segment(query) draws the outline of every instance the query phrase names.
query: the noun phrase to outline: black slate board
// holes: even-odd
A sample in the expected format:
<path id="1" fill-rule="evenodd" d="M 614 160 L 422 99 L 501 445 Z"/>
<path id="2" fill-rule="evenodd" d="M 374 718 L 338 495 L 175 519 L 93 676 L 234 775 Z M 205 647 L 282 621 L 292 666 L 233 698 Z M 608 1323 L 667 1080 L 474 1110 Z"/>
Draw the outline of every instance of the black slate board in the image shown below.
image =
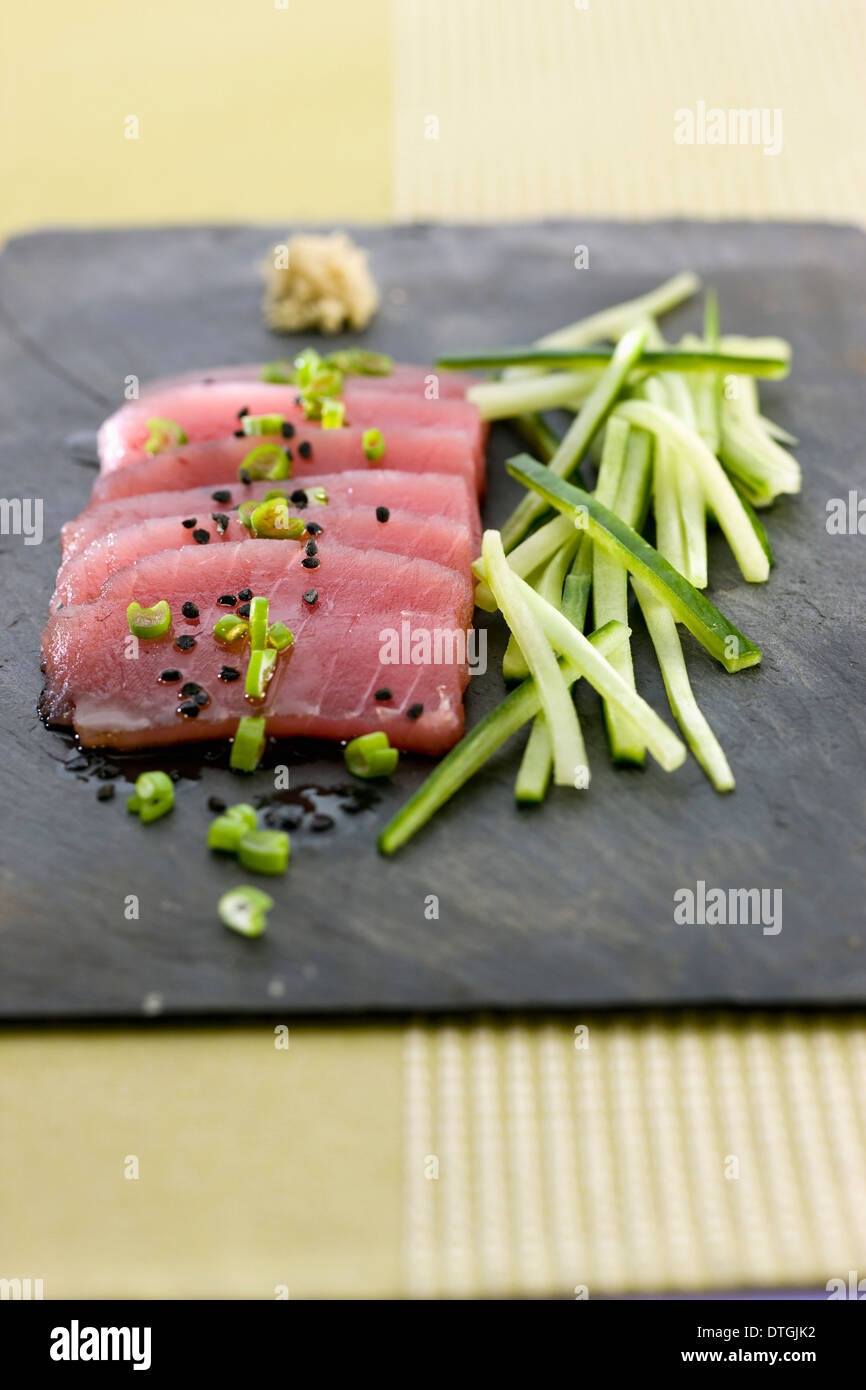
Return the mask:
<path id="1" fill-rule="evenodd" d="M 728 677 L 687 638 L 689 664 L 698 697 L 732 758 L 739 789 L 727 799 L 714 794 L 693 760 L 675 775 L 611 770 L 593 696 L 581 694 L 594 778 L 589 794 L 558 792 L 538 811 L 517 812 L 510 795 L 520 748 L 507 749 L 402 855 L 387 863 L 373 849 L 377 829 L 425 774 L 423 761 L 407 759 L 377 807 L 338 818 L 331 833 L 298 832 L 267 937 L 251 944 L 223 930 L 215 916 L 216 897 L 239 876 L 203 848 L 209 794 L 239 799 L 237 780 L 217 765 L 180 781 L 174 816 L 145 829 L 125 813 L 122 796 L 100 805 L 94 778 L 68 770 L 75 750 L 37 720 L 39 638 L 58 560 L 57 531 L 85 503 L 94 473 L 71 459 L 63 441 L 91 431 L 120 398 L 127 373 L 146 378 L 192 365 L 284 355 L 288 346 L 261 327 L 257 264 L 284 230 L 219 228 L 40 234 L 11 242 L 0 257 L 0 446 L 4 495 L 45 498 L 45 541 L 39 546 L 0 536 L 4 631 L 0 678 L 2 836 L 0 840 L 0 1016 L 7 1018 L 271 1013 L 695 1003 L 846 1004 L 866 1001 L 866 934 L 863 930 L 863 537 L 827 534 L 825 503 L 864 485 L 863 392 L 866 363 L 866 259 L 863 235 L 854 229 L 799 225 L 562 222 L 497 228 L 420 226 L 361 230 L 385 297 L 370 343 L 416 361 L 447 348 L 522 341 L 692 266 L 717 285 L 729 330 L 787 335 L 796 353 L 792 379 L 765 389 L 766 411 L 800 437 L 805 493 L 776 507 L 769 522 L 778 564 L 767 587 L 744 585 L 718 536 L 711 547 L 712 595 L 766 653 L 761 668 Z M 783 931 L 674 925 L 673 894 L 701 879 L 711 886 L 782 889 Z M 503 427 L 494 434 L 487 519 L 501 521 L 517 492 L 500 465 L 515 443 Z M 293 786 L 335 788 L 347 782 L 339 756 L 293 764 Z M 475 721 L 500 694 L 493 627 L 490 677 L 471 681 L 469 719 Z M 661 711 L 666 707 L 650 650 L 638 630 L 636 662 L 640 686 Z M 667 320 L 672 335 L 699 324 L 694 305 Z M 573 247 L 589 246 L 590 269 L 574 270 Z M 123 902 L 132 893 L 140 899 L 140 919 L 126 921 Z M 439 896 L 439 920 L 425 918 L 425 898 Z M 260 772 L 253 790 L 268 791 L 270 774 Z"/>

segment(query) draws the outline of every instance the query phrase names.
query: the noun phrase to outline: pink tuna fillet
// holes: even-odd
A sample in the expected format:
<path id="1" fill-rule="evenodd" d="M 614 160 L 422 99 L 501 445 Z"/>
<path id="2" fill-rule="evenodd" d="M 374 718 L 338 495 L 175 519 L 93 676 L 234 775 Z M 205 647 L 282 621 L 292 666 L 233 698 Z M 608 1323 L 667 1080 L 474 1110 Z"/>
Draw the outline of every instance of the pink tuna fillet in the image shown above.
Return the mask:
<path id="1" fill-rule="evenodd" d="M 241 716 L 262 712 L 271 737 L 307 736 L 343 740 L 378 729 L 386 730 L 393 745 L 436 755 L 459 740 L 463 726 L 462 693 L 468 674 L 462 649 L 472 610 L 462 578 L 431 562 L 356 550 L 322 538 L 320 567 L 303 569 L 299 549 L 286 561 L 288 545 L 264 540 L 217 546 L 192 546 L 148 557 L 111 577 L 96 601 L 56 613 L 43 633 L 43 665 L 47 682 L 42 709 L 48 721 L 73 723 L 82 745 L 138 748 L 201 739 L 231 739 Z M 270 599 L 270 620 L 285 622 L 295 634 L 294 646 L 280 654 L 265 700 L 254 705 L 243 695 L 247 649 L 226 649 L 211 635 L 214 622 L 228 611 L 215 603 L 221 594 L 247 588 Z M 145 607 L 166 599 L 173 615 L 172 630 L 161 639 L 139 641 L 137 659 L 130 659 L 126 606 L 134 599 Z M 209 701 L 193 719 L 178 713 L 180 684 L 161 682 L 160 672 L 173 667 L 208 693 Z M 241 678 L 228 683 L 219 677 L 224 663 L 241 670 Z M 200 618 L 187 621 L 180 610 L 187 599 L 198 605 Z M 175 639 L 189 633 L 197 642 L 190 651 L 177 650 Z M 392 692 L 389 700 L 375 700 L 381 687 Z M 315 591 L 317 598 L 310 604 L 302 595 Z"/>
<path id="2" fill-rule="evenodd" d="M 360 375 L 348 377 L 357 392 L 369 388 L 423 396 L 431 389 L 431 381 L 435 381 L 435 388 L 441 399 L 463 399 L 468 388 L 482 378 L 468 373 L 440 369 L 436 367 L 394 362 L 391 372 L 385 375 Z M 245 363 L 237 365 L 197 369 L 147 382 L 141 389 L 141 398 L 164 389 L 189 384 L 203 385 L 231 381 L 262 381 L 263 363 Z"/>
<path id="3" fill-rule="evenodd" d="M 470 527 L 474 555 L 480 547 L 480 523 L 476 499 L 464 481 L 454 476 L 371 469 L 319 475 L 303 480 L 302 489 L 323 488 L 331 505 L 386 506 L 416 513 L 443 516 Z M 236 482 L 221 486 L 147 493 L 100 503 L 92 503 L 75 519 L 64 524 L 61 533 L 64 562 L 106 534 L 144 520 L 181 513 L 186 517 L 209 516 L 215 511 L 229 511 L 248 498 L 259 498 L 276 486 L 285 486 L 287 491 L 295 491 L 291 479 L 286 486 L 266 481 L 247 485 Z M 309 518 L 322 522 L 321 505 L 311 500 Z M 213 491 L 228 492 L 228 499 L 218 502 Z"/>
<path id="4" fill-rule="evenodd" d="M 144 398 L 127 402 L 101 425 L 98 442 L 102 471 L 108 473 L 147 457 L 144 446 L 150 432 L 146 421 L 152 417 L 168 418 L 182 427 L 191 443 L 230 438 L 239 427 L 239 413 L 245 409 L 251 415 L 281 414 L 295 425 L 299 438 L 342 433 L 338 430 L 323 430 L 319 423 L 307 421 L 297 401 L 297 387 L 264 383 L 228 381 L 205 385 L 183 385 L 149 393 Z M 432 400 L 368 386 L 358 390 L 356 378 L 348 378 L 343 389 L 347 425 L 362 428 L 376 427 L 386 436 L 395 426 L 462 432 L 480 479 L 483 470 L 486 430 L 474 405 L 464 400 L 444 399 Z"/>
<path id="5" fill-rule="evenodd" d="M 458 432 L 393 428 L 385 431 L 385 456 L 374 466 L 366 460 L 361 443 L 363 430 L 345 429 L 320 431 L 315 435 L 300 434 L 298 440 L 290 441 L 291 478 L 295 486 L 303 486 L 307 477 L 324 472 L 396 470 L 415 473 L 439 473 L 461 476 L 475 489 L 477 482 L 476 470 L 463 436 Z M 227 439 L 182 446 L 105 474 L 96 479 L 92 495 L 94 502 L 130 496 L 140 493 L 238 482 L 238 469 L 256 443 L 287 444 L 283 439 Z M 312 455 L 308 460 L 300 455 L 297 444 L 307 438 L 312 445 Z M 270 486 L 285 486 L 286 479 Z"/>
<path id="6" fill-rule="evenodd" d="M 95 599 L 107 579 L 121 569 L 155 553 L 201 543 L 202 533 L 209 535 L 209 543 L 224 546 L 253 539 L 251 533 L 236 516 L 230 516 L 222 534 L 210 514 L 197 518 L 199 525 L 192 529 L 183 525 L 189 512 L 145 521 L 110 532 L 61 566 L 49 611 Z M 373 507 L 338 507 L 331 505 L 316 509 L 315 521 L 322 527 L 322 536 L 316 536 L 316 544 L 321 546 L 323 537 L 363 550 L 377 550 L 408 557 L 413 556 L 434 561 L 464 575 L 468 596 L 472 594 L 471 565 L 473 554 L 469 529 L 460 523 L 437 516 L 420 517 L 410 512 L 390 510 L 386 520 L 380 521 Z M 274 539 L 273 544 L 296 548 L 310 539 L 306 533 L 299 539 Z M 290 508 L 290 515 L 313 521 L 308 509 Z"/>

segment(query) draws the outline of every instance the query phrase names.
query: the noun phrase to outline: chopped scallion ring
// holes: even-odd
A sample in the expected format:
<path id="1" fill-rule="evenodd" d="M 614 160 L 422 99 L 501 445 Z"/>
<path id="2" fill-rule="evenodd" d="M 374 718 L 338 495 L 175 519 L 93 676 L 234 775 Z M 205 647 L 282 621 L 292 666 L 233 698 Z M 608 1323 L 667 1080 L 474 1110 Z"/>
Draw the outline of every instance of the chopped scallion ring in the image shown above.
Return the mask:
<path id="1" fill-rule="evenodd" d="M 255 808 L 244 802 L 227 808 L 226 812 L 212 821 L 208 831 L 207 842 L 210 849 L 236 854 L 242 837 L 257 828 L 257 820 Z"/>
<path id="2" fill-rule="evenodd" d="M 316 487 L 308 492 L 308 497 L 318 504 L 327 504 L 329 500 L 328 492 L 322 487 Z"/>
<path id="3" fill-rule="evenodd" d="M 262 479 L 277 480 L 288 478 L 291 474 L 290 458 L 285 448 L 276 444 L 263 444 L 250 451 L 244 458 L 239 466 L 238 475 L 243 480 L 253 481 Z"/>
<path id="4" fill-rule="evenodd" d="M 285 872 L 288 861 L 290 848 L 289 837 L 286 832 L 271 830 L 249 831 L 241 837 L 238 848 L 238 860 L 243 867 L 262 874 L 279 875 Z"/>
<path id="5" fill-rule="evenodd" d="M 250 640 L 253 651 L 265 649 L 267 641 L 269 601 L 266 597 L 256 596 L 250 601 Z"/>
<path id="6" fill-rule="evenodd" d="M 345 763 L 349 772 L 358 777 L 367 779 L 390 775 L 396 767 L 399 757 L 399 751 L 390 747 L 387 734 L 382 730 L 354 738 L 346 746 L 344 752 Z"/>
<path id="7" fill-rule="evenodd" d="M 261 436 L 280 435 L 286 418 L 281 414 L 270 414 L 257 416 L 247 415 L 243 417 L 241 424 L 245 435 L 254 436 Z"/>
<path id="8" fill-rule="evenodd" d="M 304 522 L 299 518 L 289 516 L 288 506 L 285 497 L 281 495 L 261 503 L 250 513 L 250 526 L 256 536 L 264 538 L 287 539 L 297 539 L 304 533 L 305 527 Z"/>
<path id="9" fill-rule="evenodd" d="M 345 403 L 339 400 L 326 400 L 321 407 L 321 423 L 323 429 L 342 428 L 345 422 Z"/>
<path id="10" fill-rule="evenodd" d="M 130 813 L 138 814 L 142 823 L 147 823 L 160 818 L 172 810 L 174 803 L 174 785 L 170 777 L 165 772 L 157 771 L 139 775 L 135 783 L 135 794 L 127 799 L 127 808 Z"/>
<path id="11" fill-rule="evenodd" d="M 171 420 L 159 417 L 147 419 L 148 436 L 143 445 L 145 452 L 150 455 L 156 455 L 164 450 L 188 443 L 188 435 L 178 423 Z"/>
<path id="12" fill-rule="evenodd" d="M 362 439 L 363 451 L 366 459 L 370 462 L 375 462 L 382 458 L 385 452 L 385 441 L 381 432 L 376 428 L 365 430 Z"/>
<path id="13" fill-rule="evenodd" d="M 226 644 L 230 644 L 247 637 L 249 630 L 249 624 L 247 620 L 239 618 L 234 614 L 228 614 L 219 619 L 214 626 L 213 633 L 217 640 Z"/>
<path id="14" fill-rule="evenodd" d="M 268 684 L 274 673 L 278 652 L 273 648 L 255 650 L 251 651 L 245 686 L 245 694 L 249 699 L 259 700 L 264 698 Z"/>
<path id="15" fill-rule="evenodd" d="M 277 360 L 263 364 L 260 375 L 262 381 L 274 384 L 287 384 L 291 382 L 293 370 L 293 364 L 286 360 Z"/>
<path id="16" fill-rule="evenodd" d="M 169 604 L 163 600 L 148 608 L 143 607 L 134 601 L 127 606 L 127 619 L 130 632 L 139 639 L 150 640 L 164 636 L 171 626 L 172 618 Z"/>
<path id="17" fill-rule="evenodd" d="M 393 358 L 386 354 L 360 348 L 352 348 L 336 351 L 328 355 L 325 360 L 327 364 L 348 375 L 354 374 L 383 376 L 391 374 L 393 367 Z"/>
<path id="18" fill-rule="evenodd" d="M 229 765 L 234 771 L 254 772 L 264 752 L 266 739 L 266 721 L 264 717 L 245 716 L 240 719 L 232 744 Z"/>
<path id="19" fill-rule="evenodd" d="M 293 633 L 281 622 L 277 622 L 269 626 L 267 636 L 268 645 L 277 651 L 281 651 L 292 645 L 294 641 Z"/>
<path id="20" fill-rule="evenodd" d="M 221 920 L 226 927 L 244 936 L 253 937 L 259 936 L 265 931 L 266 925 L 267 913 L 274 904 L 270 896 L 251 886 L 242 886 L 227 892 L 220 897 L 218 904 L 218 912 Z"/>

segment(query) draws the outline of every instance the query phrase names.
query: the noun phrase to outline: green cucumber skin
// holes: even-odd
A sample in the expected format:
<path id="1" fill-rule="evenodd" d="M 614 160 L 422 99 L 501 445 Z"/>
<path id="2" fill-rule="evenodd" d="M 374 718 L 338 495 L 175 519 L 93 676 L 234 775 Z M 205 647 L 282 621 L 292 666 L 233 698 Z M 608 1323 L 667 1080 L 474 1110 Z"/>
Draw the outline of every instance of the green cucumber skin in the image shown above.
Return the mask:
<path id="1" fill-rule="evenodd" d="M 561 479 L 525 453 L 508 460 L 505 465 L 509 473 L 563 514 L 587 515 L 592 538 L 613 554 L 662 598 L 674 614 L 730 673 L 758 664 L 761 659 L 761 650 L 735 627 L 697 590 L 646 541 L 588 493 Z M 728 655 L 728 648 L 734 644 L 736 656 Z"/>

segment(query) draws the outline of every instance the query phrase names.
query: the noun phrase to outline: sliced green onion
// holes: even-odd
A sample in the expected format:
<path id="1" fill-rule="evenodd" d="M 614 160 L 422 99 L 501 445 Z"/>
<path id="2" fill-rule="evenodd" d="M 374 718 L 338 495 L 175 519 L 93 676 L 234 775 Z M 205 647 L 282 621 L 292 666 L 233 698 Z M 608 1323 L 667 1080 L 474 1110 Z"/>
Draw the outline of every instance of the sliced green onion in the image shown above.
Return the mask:
<path id="1" fill-rule="evenodd" d="M 253 651 L 265 649 L 267 642 L 269 600 L 265 597 L 257 596 L 250 601 L 250 613 L 249 618 L 251 647 Z"/>
<path id="2" fill-rule="evenodd" d="M 171 626 L 172 618 L 169 604 L 163 600 L 148 608 L 143 607 L 134 601 L 127 606 L 127 619 L 129 630 L 137 638 L 149 640 L 164 636 Z"/>
<path id="3" fill-rule="evenodd" d="M 731 624 L 716 608 L 639 535 L 589 494 L 552 474 L 550 470 L 526 454 L 507 461 L 506 466 L 511 474 L 567 516 L 581 515 L 587 517 L 589 533 L 594 542 L 619 558 L 631 574 L 644 581 L 707 650 L 731 672 L 757 664 L 761 658 L 761 650 Z"/>
<path id="4" fill-rule="evenodd" d="M 631 400 L 617 406 L 617 414 L 668 442 L 679 455 L 685 456 L 697 475 L 707 502 L 715 515 L 733 552 L 744 578 L 751 582 L 765 582 L 769 573 L 769 564 L 744 512 L 740 499 L 724 470 L 700 438 L 670 411 L 645 401 Z"/>
<path id="5" fill-rule="evenodd" d="M 278 652 L 271 647 L 266 649 L 256 649 L 251 652 L 245 683 L 245 694 L 249 699 L 259 700 L 264 698 L 270 681 L 275 671 Z"/>
<path id="6" fill-rule="evenodd" d="M 250 527 L 256 536 L 265 538 L 286 539 L 298 539 L 305 531 L 304 522 L 299 518 L 290 516 L 286 500 L 282 497 L 262 501 L 250 514 Z"/>
<path id="7" fill-rule="evenodd" d="M 264 752 L 266 740 L 266 721 L 264 717 L 243 716 L 239 721 L 231 747 L 230 760 L 230 767 L 237 771 L 251 772 L 255 770 Z"/>
<path id="8" fill-rule="evenodd" d="M 595 690 L 607 700 L 618 705 L 622 713 L 637 725 L 650 752 L 665 771 L 672 771 L 682 764 L 686 756 L 686 747 L 656 713 L 616 672 L 610 662 L 600 656 L 581 633 L 519 577 L 512 575 L 512 581 L 541 630 L 553 647 L 579 669 Z"/>
<path id="9" fill-rule="evenodd" d="M 611 360 L 566 433 L 549 465 L 550 470 L 559 477 L 568 477 L 574 471 L 595 434 L 612 410 L 631 368 L 643 349 L 647 332 L 646 327 L 637 327 L 626 332 L 616 346 Z M 544 513 L 545 507 L 540 498 L 528 496 L 523 499 L 502 528 L 502 542 L 506 549 L 511 549 L 520 540 L 534 520 Z"/>
<path id="10" fill-rule="evenodd" d="M 705 348 L 671 347 L 659 348 L 645 347 L 635 362 L 636 367 L 653 371 L 702 372 L 722 372 L 744 374 L 770 379 L 784 378 L 790 370 L 790 353 L 778 356 L 763 356 L 749 352 L 740 354 L 711 351 Z M 547 372 L 558 368 L 575 370 L 602 369 L 613 359 L 613 349 L 601 347 L 569 349 L 539 349 L 531 347 L 518 347 L 445 355 L 436 359 L 436 366 L 457 369 L 500 369 L 512 367 L 537 367 Z"/>
<path id="11" fill-rule="evenodd" d="M 398 750 L 390 747 L 387 734 L 382 730 L 357 737 L 349 742 L 344 749 L 345 764 L 349 772 L 358 777 L 367 779 L 390 775 L 396 768 L 399 756 Z"/>
<path id="12" fill-rule="evenodd" d="M 281 414 L 254 415 L 247 415 L 242 418 L 241 423 L 244 435 L 253 436 L 261 436 L 280 435 L 286 418 Z"/>
<path id="13" fill-rule="evenodd" d="M 308 347 L 301 350 L 294 358 L 292 380 L 295 384 L 302 386 L 309 385 L 314 375 L 320 368 L 322 361 L 320 354 L 313 347 Z"/>
<path id="14" fill-rule="evenodd" d="M 253 937 L 259 936 L 266 930 L 267 912 L 274 906 L 274 900 L 268 895 L 251 886 L 241 886 L 227 892 L 220 897 L 218 904 L 218 912 L 221 920 L 226 927 L 244 936 Z"/>
<path id="15" fill-rule="evenodd" d="M 362 438 L 363 451 L 366 459 L 370 462 L 375 462 L 382 458 L 385 452 L 385 439 L 378 429 L 372 428 L 365 431 Z"/>
<path id="16" fill-rule="evenodd" d="M 238 519 L 248 530 L 252 531 L 252 514 L 261 503 L 256 500 L 248 500 L 238 504 Z"/>
<path id="17" fill-rule="evenodd" d="M 238 861 L 244 867 L 260 874 L 279 875 L 285 873 L 290 851 L 289 837 L 286 832 L 271 830 L 248 831 L 241 837 L 238 848 Z"/>
<path id="18" fill-rule="evenodd" d="M 270 489 L 265 492 L 262 500 L 266 502 L 280 499 L 288 501 L 288 493 L 283 489 Z M 252 505 L 255 506 L 254 502 Z"/>
<path id="19" fill-rule="evenodd" d="M 308 491 L 308 497 L 318 504 L 327 504 L 329 500 L 328 492 L 322 487 L 316 487 Z"/>
<path id="20" fill-rule="evenodd" d="M 485 763 L 506 741 L 541 710 L 541 702 L 535 682 L 531 677 L 514 689 L 453 748 L 442 758 L 430 775 L 382 831 L 378 843 L 381 852 L 391 854 L 413 837 L 432 817 Z M 608 656 L 619 647 L 628 632 L 616 624 L 608 624 L 605 628 L 592 634 L 587 640 L 604 656 Z M 564 662 L 561 667 L 565 681 L 569 688 L 581 677 L 577 669 Z"/>
<path id="21" fill-rule="evenodd" d="M 352 374 L 382 376 L 390 375 L 393 369 L 393 358 L 386 354 L 361 348 L 352 348 L 334 351 L 325 358 L 327 364 L 348 375 Z"/>
<path id="22" fill-rule="evenodd" d="M 260 374 L 260 379 L 265 382 L 277 384 L 287 384 L 291 382 L 294 368 L 292 363 L 284 359 L 270 362 L 263 364 Z"/>
<path id="23" fill-rule="evenodd" d="M 499 533 L 488 529 L 483 535 L 482 552 L 489 586 L 505 619 L 519 646 L 538 688 L 542 708 L 546 716 L 551 737 L 554 761 L 554 780 L 557 785 L 573 787 L 578 768 L 587 766 L 587 756 L 575 709 L 560 667 L 548 641 L 540 630 L 527 603 L 523 589 L 534 592 L 514 575 L 507 561 Z"/>
<path id="24" fill-rule="evenodd" d="M 178 423 L 171 420 L 159 417 L 154 417 L 147 420 L 148 436 L 144 443 L 144 451 L 150 455 L 156 455 L 164 450 L 188 443 L 188 437 L 185 431 Z"/>
<path id="25" fill-rule="evenodd" d="M 174 785 L 170 777 L 165 772 L 157 771 L 139 775 L 135 783 L 135 794 L 127 799 L 127 808 L 131 813 L 138 814 L 142 823 L 147 823 L 160 818 L 172 810 L 174 803 Z"/>
<path id="26" fill-rule="evenodd" d="M 268 646 L 279 652 L 292 645 L 294 641 L 293 634 L 283 622 L 275 622 L 268 627 L 267 636 Z"/>
<path id="27" fill-rule="evenodd" d="M 279 480 L 291 476 L 290 458 L 285 448 L 276 444 L 262 444 L 251 450 L 244 458 L 239 466 L 238 475 L 244 482 L 264 479 Z"/>
<path id="28" fill-rule="evenodd" d="M 209 826 L 207 843 L 210 849 L 236 854 L 242 836 L 257 827 L 257 818 L 255 808 L 245 802 L 227 808 L 226 812 L 214 819 Z"/>
<path id="29" fill-rule="evenodd" d="M 246 637 L 249 631 L 249 624 L 247 620 L 238 617 L 234 614 L 227 614 L 216 621 L 213 630 L 214 636 L 219 641 L 226 644 L 231 644 Z"/>
<path id="30" fill-rule="evenodd" d="M 544 800 L 553 770 L 553 756 L 552 745 L 545 715 L 541 711 L 534 718 L 515 783 L 514 794 L 517 804 L 539 804 Z"/>
<path id="31" fill-rule="evenodd" d="M 327 400 L 322 403 L 321 410 L 321 424 L 323 429 L 342 428 L 345 422 L 345 405 L 343 401 L 337 400 Z"/>

